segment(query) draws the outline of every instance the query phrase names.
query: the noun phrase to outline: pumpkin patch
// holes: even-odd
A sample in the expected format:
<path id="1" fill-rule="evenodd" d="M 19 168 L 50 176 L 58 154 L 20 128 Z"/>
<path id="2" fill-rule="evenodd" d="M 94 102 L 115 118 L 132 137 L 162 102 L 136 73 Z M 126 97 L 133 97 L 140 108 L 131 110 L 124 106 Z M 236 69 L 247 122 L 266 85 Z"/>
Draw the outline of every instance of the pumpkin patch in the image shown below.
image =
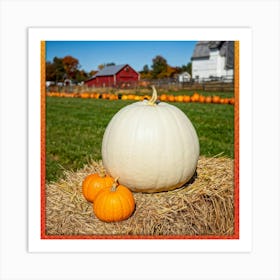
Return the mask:
<path id="1" fill-rule="evenodd" d="M 91 93 L 87 92 L 79 93 L 75 93 L 53 92 L 48 92 L 46 96 L 53 97 L 75 98 L 90 99 L 102 99 L 111 101 L 120 99 L 121 100 L 125 100 L 140 101 L 145 99 L 149 99 L 150 97 L 146 95 L 129 94 L 125 94 L 103 93 L 102 94 L 96 93 Z M 191 95 L 178 95 L 163 93 L 157 98 L 163 102 L 175 102 L 186 103 L 191 102 L 204 103 L 227 104 L 234 105 L 234 97 L 230 98 L 219 98 L 221 97 L 216 95 L 212 96 L 207 96 L 195 92 Z"/>

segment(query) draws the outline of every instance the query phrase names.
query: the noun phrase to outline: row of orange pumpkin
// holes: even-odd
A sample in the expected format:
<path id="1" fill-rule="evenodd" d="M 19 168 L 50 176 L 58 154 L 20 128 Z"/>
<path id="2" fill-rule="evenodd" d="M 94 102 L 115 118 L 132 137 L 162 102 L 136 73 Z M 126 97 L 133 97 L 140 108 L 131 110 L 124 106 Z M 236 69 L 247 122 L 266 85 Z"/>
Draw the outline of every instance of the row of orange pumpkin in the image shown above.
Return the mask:
<path id="1" fill-rule="evenodd" d="M 205 96 L 196 92 L 191 95 L 183 95 L 161 94 L 158 100 L 168 102 L 186 102 L 184 103 L 192 102 L 205 103 L 226 104 L 231 104 L 233 105 L 235 101 L 234 97 L 227 98 L 223 98 L 217 95 L 211 96 Z M 62 97 L 79 98 L 90 99 L 88 98 L 96 99 L 119 100 L 117 99 L 126 100 L 131 100 L 140 101 L 146 99 L 150 99 L 150 96 L 146 95 L 126 94 L 101 93 L 90 93 L 86 92 L 82 93 L 74 93 L 52 92 L 48 92 L 46 96 L 57 97 Z"/>

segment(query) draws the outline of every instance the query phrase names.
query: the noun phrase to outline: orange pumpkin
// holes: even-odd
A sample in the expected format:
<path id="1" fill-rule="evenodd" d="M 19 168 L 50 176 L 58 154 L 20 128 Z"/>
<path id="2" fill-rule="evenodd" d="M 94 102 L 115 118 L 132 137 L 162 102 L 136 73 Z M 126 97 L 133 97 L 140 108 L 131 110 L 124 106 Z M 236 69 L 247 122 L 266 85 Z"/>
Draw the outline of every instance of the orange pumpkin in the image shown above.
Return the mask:
<path id="1" fill-rule="evenodd" d="M 101 98 L 101 94 L 100 93 L 96 93 L 95 95 L 95 99 L 97 99 Z"/>
<path id="2" fill-rule="evenodd" d="M 85 99 L 90 97 L 90 94 L 87 92 L 83 92 L 85 93 L 81 93 L 80 97 L 81 95 L 81 98 L 85 98 Z"/>
<path id="3" fill-rule="evenodd" d="M 186 94 L 183 98 L 183 101 L 186 102 L 190 102 L 191 101 L 191 97 L 187 95 Z"/>
<path id="4" fill-rule="evenodd" d="M 206 98 L 205 97 L 205 96 L 200 95 L 199 98 L 199 100 L 197 100 L 201 103 L 204 103 Z"/>
<path id="5" fill-rule="evenodd" d="M 129 97 L 125 94 L 123 94 L 121 98 L 123 100 L 127 100 L 128 98 Z"/>
<path id="6" fill-rule="evenodd" d="M 87 176 L 84 180 L 82 184 L 82 192 L 86 200 L 93 202 L 95 199 L 99 191 L 104 188 L 111 186 L 114 181 L 115 180 L 111 177 L 103 173 L 99 175 L 98 173 L 94 173 Z"/>
<path id="7" fill-rule="evenodd" d="M 107 93 L 102 93 L 101 96 L 102 99 L 107 99 L 108 97 Z"/>
<path id="8" fill-rule="evenodd" d="M 183 102 L 183 96 L 181 95 L 179 95 L 175 97 L 175 101 L 179 102 Z"/>
<path id="9" fill-rule="evenodd" d="M 135 201 L 132 193 L 127 187 L 118 184 L 115 180 L 111 187 L 107 187 L 101 190 L 98 194 L 94 202 L 93 206 L 93 210 L 97 218 L 103 221 L 108 222 L 115 222 L 125 220 L 131 216 L 135 208 Z"/>
<path id="10" fill-rule="evenodd" d="M 133 94 L 129 94 L 128 97 L 129 100 L 134 100 L 134 96 L 136 95 Z"/>
<path id="11" fill-rule="evenodd" d="M 109 94 L 109 100 L 118 100 L 118 96 L 114 94 Z"/>
<path id="12" fill-rule="evenodd" d="M 205 99 L 205 103 L 211 103 L 212 101 L 212 97 L 211 96 L 207 96 Z"/>
<path id="13" fill-rule="evenodd" d="M 229 100 L 229 104 L 230 104 L 234 105 L 235 101 L 234 98 L 230 98 Z"/>
<path id="14" fill-rule="evenodd" d="M 212 98 L 213 103 L 220 103 L 220 99 L 222 99 L 218 96 L 213 96 L 213 100 Z"/>
<path id="15" fill-rule="evenodd" d="M 142 100 L 142 97 L 138 95 L 135 95 L 134 98 L 135 101 L 139 101 Z"/>
<path id="16" fill-rule="evenodd" d="M 160 101 L 167 101 L 168 98 L 166 94 L 161 94 L 160 97 Z"/>
<path id="17" fill-rule="evenodd" d="M 175 99 L 174 95 L 168 95 L 168 101 L 173 102 L 175 101 Z"/>
<path id="18" fill-rule="evenodd" d="M 229 98 L 224 98 L 224 104 L 229 104 Z"/>
<path id="19" fill-rule="evenodd" d="M 191 101 L 194 102 L 198 102 L 199 100 L 200 96 L 196 91 L 191 97 Z"/>

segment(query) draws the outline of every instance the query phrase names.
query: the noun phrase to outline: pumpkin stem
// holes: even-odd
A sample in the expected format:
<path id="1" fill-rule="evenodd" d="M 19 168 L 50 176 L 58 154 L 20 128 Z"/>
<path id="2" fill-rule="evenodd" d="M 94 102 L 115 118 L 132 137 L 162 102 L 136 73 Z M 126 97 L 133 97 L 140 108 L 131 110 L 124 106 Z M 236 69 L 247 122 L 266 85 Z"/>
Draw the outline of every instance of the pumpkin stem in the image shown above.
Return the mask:
<path id="1" fill-rule="evenodd" d="M 155 103 L 157 99 L 157 92 L 155 88 L 156 87 L 152 85 L 153 92 L 152 95 L 151 99 L 148 101 L 148 105 L 155 105 Z"/>
<path id="2" fill-rule="evenodd" d="M 119 177 L 116 177 L 114 180 L 114 182 L 111 189 L 111 192 L 115 192 L 117 188 L 118 184 L 119 185 L 118 181 Z"/>

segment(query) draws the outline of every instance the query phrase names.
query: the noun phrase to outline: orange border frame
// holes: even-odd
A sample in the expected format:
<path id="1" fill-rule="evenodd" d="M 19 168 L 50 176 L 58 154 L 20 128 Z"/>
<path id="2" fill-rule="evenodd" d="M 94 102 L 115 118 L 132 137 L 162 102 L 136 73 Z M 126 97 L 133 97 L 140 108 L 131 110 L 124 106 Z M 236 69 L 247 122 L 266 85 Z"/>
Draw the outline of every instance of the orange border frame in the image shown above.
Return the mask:
<path id="1" fill-rule="evenodd" d="M 45 85 L 46 81 L 46 43 L 45 41 L 41 41 L 40 50 L 41 48 L 41 239 L 46 238 L 45 230 L 46 228 L 46 195 L 45 191 L 46 171 L 46 89 Z"/>
<path id="2" fill-rule="evenodd" d="M 116 236 L 108 235 L 70 235 L 66 236 L 60 235 L 45 235 L 46 227 L 46 196 L 45 189 L 46 167 L 45 163 L 46 161 L 46 94 L 45 81 L 46 75 L 45 71 L 46 63 L 46 42 L 41 40 L 41 114 L 41 239 L 239 239 L 239 162 L 239 41 L 234 41 L 234 93 L 235 97 L 234 112 L 234 215 L 235 227 L 233 235 L 225 236 L 203 236 L 205 235 L 197 236 L 186 236 L 182 235 L 178 236 L 162 236 L 132 235 L 134 236 L 126 235 L 120 235 Z"/>

